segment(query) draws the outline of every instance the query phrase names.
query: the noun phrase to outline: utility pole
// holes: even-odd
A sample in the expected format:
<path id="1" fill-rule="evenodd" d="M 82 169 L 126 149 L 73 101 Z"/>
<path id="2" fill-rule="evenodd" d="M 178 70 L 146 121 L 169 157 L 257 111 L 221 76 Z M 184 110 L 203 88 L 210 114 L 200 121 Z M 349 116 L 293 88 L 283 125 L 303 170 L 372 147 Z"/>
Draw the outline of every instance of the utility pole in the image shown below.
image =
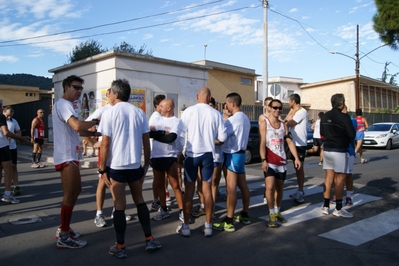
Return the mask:
<path id="1" fill-rule="evenodd" d="M 206 60 L 206 52 L 207 44 L 204 44 L 204 60 Z"/>
<path id="2" fill-rule="evenodd" d="M 264 19 L 263 28 L 263 38 L 264 36 L 263 43 L 263 75 L 262 90 L 262 94 L 263 98 L 261 99 L 262 103 L 262 105 L 264 100 L 268 95 L 268 48 L 267 44 L 268 42 L 267 21 L 267 8 L 269 7 L 268 2 L 267 0 L 262 0 L 263 6 Z"/>
<path id="3" fill-rule="evenodd" d="M 356 74 L 355 89 L 355 102 L 356 110 L 359 109 L 360 103 L 360 68 L 359 49 L 359 25 L 357 25 L 356 40 L 357 38 L 356 45 L 356 51 L 355 58 L 356 66 L 355 70 Z"/>

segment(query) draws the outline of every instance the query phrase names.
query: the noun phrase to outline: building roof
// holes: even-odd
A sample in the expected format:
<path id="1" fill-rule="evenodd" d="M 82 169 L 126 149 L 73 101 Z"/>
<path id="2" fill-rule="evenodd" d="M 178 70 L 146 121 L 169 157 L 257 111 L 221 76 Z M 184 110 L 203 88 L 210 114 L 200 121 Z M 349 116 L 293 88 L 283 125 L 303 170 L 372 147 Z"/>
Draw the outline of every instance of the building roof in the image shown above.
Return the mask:
<path id="1" fill-rule="evenodd" d="M 51 73 L 55 73 L 73 68 L 78 66 L 87 64 L 109 58 L 116 57 L 125 57 L 137 60 L 150 61 L 171 65 L 188 67 L 191 68 L 202 69 L 206 70 L 207 69 L 211 69 L 211 67 L 190 63 L 167 59 L 146 55 L 136 54 L 112 50 L 84 59 L 65 65 L 48 70 Z"/>
<path id="2" fill-rule="evenodd" d="M 305 84 L 300 86 L 301 89 L 305 89 L 319 86 L 324 85 L 329 85 L 327 84 L 346 82 L 350 81 L 354 81 L 356 80 L 356 76 L 354 75 L 352 76 L 344 77 L 335 79 Z M 380 87 L 389 88 L 399 90 L 399 87 L 388 83 L 383 82 L 379 80 L 360 75 L 360 83 L 363 84 Z"/>
<path id="3" fill-rule="evenodd" d="M 221 63 L 213 61 L 205 60 L 201 60 L 192 62 L 194 64 L 200 65 L 212 68 L 213 69 L 217 69 L 226 71 L 239 73 L 248 75 L 257 76 L 259 75 L 255 74 L 255 70 L 253 69 L 246 68 L 232 65 Z"/>

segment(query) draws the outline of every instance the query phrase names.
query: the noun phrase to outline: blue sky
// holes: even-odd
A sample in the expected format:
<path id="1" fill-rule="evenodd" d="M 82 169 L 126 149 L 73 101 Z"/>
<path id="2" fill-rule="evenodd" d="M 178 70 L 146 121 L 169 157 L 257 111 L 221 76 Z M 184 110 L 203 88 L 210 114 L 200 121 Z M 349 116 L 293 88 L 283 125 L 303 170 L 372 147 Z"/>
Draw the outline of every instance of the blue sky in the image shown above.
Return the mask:
<path id="1" fill-rule="evenodd" d="M 100 42 L 104 48 L 110 48 L 124 41 L 137 47 L 146 44 L 147 48 L 152 50 L 153 56 L 186 62 L 191 62 L 204 59 L 206 45 L 206 59 L 223 63 L 254 69 L 260 76 L 263 72 L 263 9 L 261 0 L 200 0 L 142 1 L 120 0 L 109 1 L 69 0 L 0 0 L 0 74 L 24 73 L 52 77 L 48 70 L 67 63 L 67 56 L 73 48 L 81 42 L 92 39 Z M 307 83 L 355 75 L 355 61 L 348 57 L 354 58 L 356 51 L 356 24 L 360 29 L 360 57 L 365 56 L 361 59 L 360 73 L 371 78 L 380 78 L 383 71 L 385 62 L 391 62 L 388 68 L 391 75 L 399 72 L 399 51 L 395 52 L 388 47 L 382 47 L 366 56 L 363 55 L 382 45 L 373 28 L 372 17 L 376 12 L 374 0 L 349 0 L 331 1 L 309 0 L 304 1 L 288 0 L 283 1 L 270 0 L 268 14 L 268 75 L 301 78 Z M 332 50 L 347 55 L 330 54 Z M 50 34 L 54 35 L 40 38 L 31 38 Z M 104 24 L 118 23 L 113 25 L 98 27 Z"/>

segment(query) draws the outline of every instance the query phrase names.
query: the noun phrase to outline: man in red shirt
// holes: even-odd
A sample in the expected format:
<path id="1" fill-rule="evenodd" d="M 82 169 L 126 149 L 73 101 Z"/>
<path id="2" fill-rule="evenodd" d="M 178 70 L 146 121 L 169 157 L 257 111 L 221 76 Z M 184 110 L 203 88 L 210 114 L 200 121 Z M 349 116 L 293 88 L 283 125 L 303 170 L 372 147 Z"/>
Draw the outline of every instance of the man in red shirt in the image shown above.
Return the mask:
<path id="1" fill-rule="evenodd" d="M 40 161 L 42 153 L 42 147 L 44 143 L 44 123 L 42 119 L 44 115 L 44 111 L 40 108 L 37 112 L 37 117 L 35 117 L 32 121 L 30 135 L 31 133 L 31 142 L 33 145 L 32 159 L 32 163 L 31 167 L 34 168 L 40 168 L 44 167 L 44 165 L 40 163 Z"/>

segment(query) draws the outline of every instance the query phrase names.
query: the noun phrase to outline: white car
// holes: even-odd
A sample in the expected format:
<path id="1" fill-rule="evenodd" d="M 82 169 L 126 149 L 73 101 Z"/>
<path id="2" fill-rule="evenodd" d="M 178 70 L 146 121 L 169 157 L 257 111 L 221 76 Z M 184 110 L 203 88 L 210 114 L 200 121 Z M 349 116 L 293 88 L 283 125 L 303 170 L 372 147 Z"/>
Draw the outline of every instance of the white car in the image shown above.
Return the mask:
<path id="1" fill-rule="evenodd" d="M 390 150 L 394 144 L 395 145 L 399 144 L 399 123 L 387 122 L 383 122 L 381 123 L 377 123 L 373 124 L 364 132 L 365 136 L 363 142 L 363 147 L 384 147 L 388 150 Z"/>

